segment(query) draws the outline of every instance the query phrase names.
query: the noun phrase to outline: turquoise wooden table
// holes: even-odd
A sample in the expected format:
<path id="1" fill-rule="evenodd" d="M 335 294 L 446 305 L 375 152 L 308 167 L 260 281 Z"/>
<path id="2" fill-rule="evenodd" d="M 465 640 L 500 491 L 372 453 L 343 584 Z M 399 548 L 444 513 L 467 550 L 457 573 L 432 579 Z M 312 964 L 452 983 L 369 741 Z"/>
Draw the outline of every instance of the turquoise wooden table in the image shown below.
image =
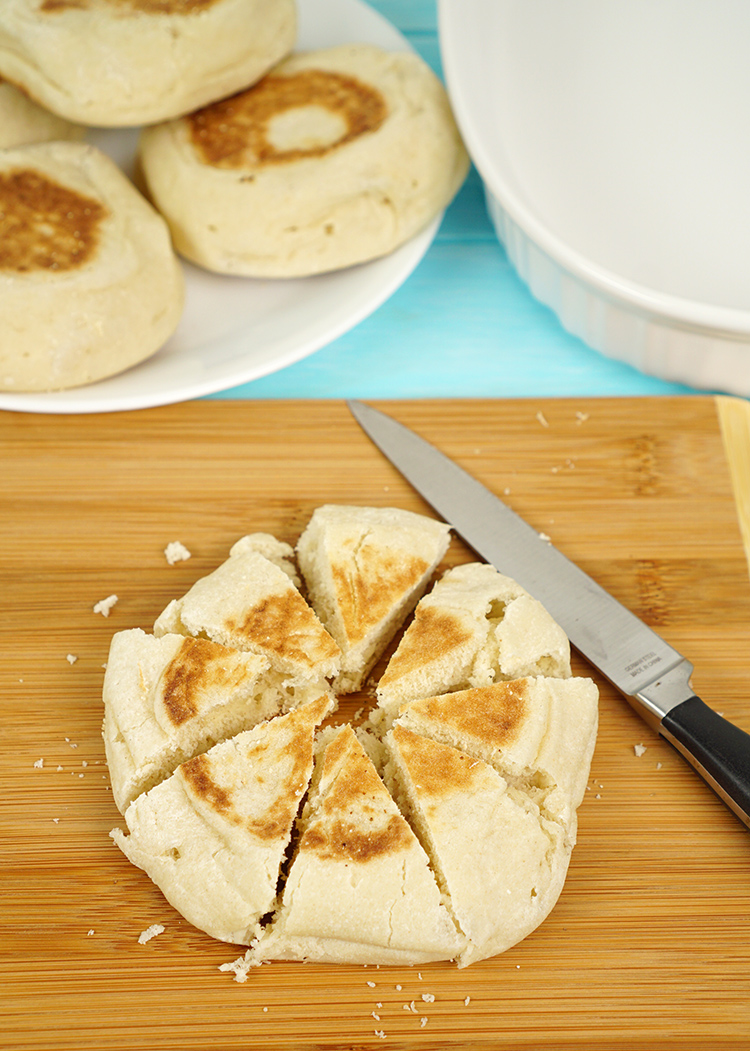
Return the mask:
<path id="1" fill-rule="evenodd" d="M 534 299 L 511 266 L 487 216 L 481 181 L 473 167 L 461 191 L 447 210 L 438 235 L 418 267 L 390 299 L 355 328 L 302 361 L 270 375 L 212 396 L 220 398 L 400 398 L 423 397 L 627 396 L 692 393 L 694 389 L 645 375 L 630 366 L 607 359 L 564 330 L 553 312 Z M 409 41 L 442 78 L 435 0 L 369 0 Z"/>

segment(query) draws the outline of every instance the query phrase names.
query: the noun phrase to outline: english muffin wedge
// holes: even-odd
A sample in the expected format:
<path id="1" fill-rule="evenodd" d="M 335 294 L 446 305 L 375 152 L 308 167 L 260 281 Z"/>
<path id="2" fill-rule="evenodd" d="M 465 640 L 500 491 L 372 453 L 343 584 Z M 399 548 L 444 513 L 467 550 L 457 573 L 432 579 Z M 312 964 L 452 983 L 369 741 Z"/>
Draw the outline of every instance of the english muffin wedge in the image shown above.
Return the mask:
<path id="1" fill-rule="evenodd" d="M 124 813 L 127 830 L 114 829 L 110 835 L 131 862 L 144 870 L 179 912 L 195 926 L 222 941 L 250 944 L 261 932 L 261 921 L 274 907 L 282 863 L 297 813 L 312 771 L 314 730 L 330 708 L 330 697 L 324 697 L 219 744 L 181 765 L 171 777 L 135 800 Z"/>
<path id="2" fill-rule="evenodd" d="M 341 669 L 332 686 L 339 692 L 346 693 L 360 690 L 367 675 L 399 627 L 418 601 L 449 544 L 450 530 L 444 523 L 402 509 L 331 505 L 316 508 L 297 545 L 297 557 L 313 608 L 342 651 Z"/>
<path id="3" fill-rule="evenodd" d="M 562 822 L 575 840 L 575 813 L 583 797 L 598 729 L 598 690 L 593 681 L 586 678 L 554 678 L 537 676 L 504 682 L 415 701 L 401 706 L 396 724 L 481 759 L 496 770 L 510 783 L 530 794 L 545 815 Z"/>
<path id="4" fill-rule="evenodd" d="M 197 581 L 182 598 L 171 601 L 155 622 L 154 634 L 158 636 L 168 633 L 207 637 L 228 647 L 256 653 L 267 658 L 275 670 L 302 683 L 321 683 L 337 674 L 340 663 L 340 650 L 300 593 L 290 576 L 291 567 L 286 558 L 289 547 L 275 540 L 277 556 L 264 533 L 263 555 L 255 542 L 246 538 L 234 545 L 228 559 L 211 573 Z"/>
<path id="5" fill-rule="evenodd" d="M 456 957 L 466 946 L 446 909 L 425 854 L 349 725 L 336 730 L 327 744 L 303 815 L 302 832 L 284 889 L 281 905 L 272 923 L 261 936 L 252 953 L 257 961 L 276 959 L 299 959 L 330 962 L 412 964 Z"/>
<path id="6" fill-rule="evenodd" d="M 564 677 L 571 675 L 569 642 L 563 631 L 540 604 L 515 582 L 485 563 L 467 563 L 449 570 L 419 602 L 413 619 L 377 685 L 378 703 L 382 717 L 392 719 L 403 702 L 498 681 L 533 675 Z"/>
<path id="7" fill-rule="evenodd" d="M 562 825 L 543 816 L 535 802 L 526 793 L 516 790 L 491 766 L 458 750 L 396 725 L 385 738 L 392 757 L 391 773 L 400 804 L 417 831 L 430 859 L 457 925 L 469 944 L 456 959 L 460 968 L 506 950 L 532 932 L 550 913 L 563 887 L 572 847 Z"/>

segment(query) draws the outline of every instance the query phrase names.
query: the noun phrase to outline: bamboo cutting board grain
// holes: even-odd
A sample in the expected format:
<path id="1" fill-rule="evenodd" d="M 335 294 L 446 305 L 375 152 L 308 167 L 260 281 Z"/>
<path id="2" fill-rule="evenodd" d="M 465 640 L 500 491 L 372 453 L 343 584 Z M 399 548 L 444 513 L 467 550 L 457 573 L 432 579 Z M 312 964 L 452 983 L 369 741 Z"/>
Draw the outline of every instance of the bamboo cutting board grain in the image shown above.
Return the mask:
<path id="1" fill-rule="evenodd" d="M 394 505 L 425 512 L 424 504 L 367 440 L 341 402 L 233 402 L 216 400 L 124 414 L 70 416 L 0 415 L 0 671 L 2 803 L 0 1045 L 5 1049 L 295 1049 L 575 1049 L 746 1048 L 750 1045 L 750 835 L 673 750 L 601 681 L 601 728 L 568 880 L 555 912 L 529 939 L 501 956 L 460 971 L 448 963 L 412 968 L 275 964 L 252 970 L 243 985 L 217 968 L 242 952 L 204 936 L 179 918 L 144 874 L 128 864 L 107 836 L 120 819 L 111 801 L 100 733 L 102 668 L 113 631 L 151 624 L 166 603 L 225 558 L 230 544 L 246 531 L 265 530 L 294 542 L 315 505 L 330 502 Z M 738 484 L 748 477 L 747 405 L 696 397 L 648 399 L 384 402 L 380 404 L 471 470 L 696 664 L 694 686 L 705 701 L 750 730 L 750 587 L 723 431 Z M 193 558 L 169 567 L 162 551 L 174 539 L 188 546 Z M 108 618 L 93 612 L 93 605 L 113 593 L 119 597 Z M 455 540 L 446 562 L 466 561 L 471 553 Z M 166 930 L 144 945 L 137 936 L 156 922 Z"/>

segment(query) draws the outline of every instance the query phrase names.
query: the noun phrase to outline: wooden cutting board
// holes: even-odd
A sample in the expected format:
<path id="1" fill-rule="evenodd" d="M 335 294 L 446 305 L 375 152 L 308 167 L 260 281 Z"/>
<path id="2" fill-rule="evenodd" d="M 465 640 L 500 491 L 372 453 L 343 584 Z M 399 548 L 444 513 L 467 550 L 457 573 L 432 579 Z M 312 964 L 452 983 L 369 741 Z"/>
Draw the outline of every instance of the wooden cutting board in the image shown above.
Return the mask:
<path id="1" fill-rule="evenodd" d="M 750 835 L 683 760 L 601 681 L 601 731 L 567 884 L 552 916 L 524 942 L 502 955 L 460 971 L 448 963 L 412 968 L 274 964 L 251 971 L 244 985 L 217 968 L 242 950 L 216 942 L 183 922 L 144 874 L 124 860 L 107 836 L 120 819 L 111 800 L 100 733 L 102 668 L 113 631 L 138 626 L 148 629 L 165 604 L 225 558 L 230 544 L 246 531 L 265 530 L 293 542 L 318 503 L 341 502 L 427 508 L 360 431 L 341 402 L 206 402 L 121 414 L 78 416 L 0 415 L 0 558 L 2 863 L 0 867 L 0 1046 L 11 1049 L 196 1049 L 525 1048 L 630 1049 L 750 1047 Z M 694 688 L 735 723 L 750 729 L 750 587 L 732 478 L 745 486 L 740 518 L 749 522 L 750 427 L 745 403 L 694 397 L 646 399 L 382 402 L 380 406 L 433 441 L 481 479 L 695 663 Z M 169 567 L 163 548 L 178 539 L 192 551 L 192 559 Z M 95 603 L 115 593 L 119 599 L 107 618 L 92 611 Z M 456 540 L 446 562 L 466 561 L 470 553 Z M 137 936 L 157 922 L 166 930 L 143 945 Z"/>

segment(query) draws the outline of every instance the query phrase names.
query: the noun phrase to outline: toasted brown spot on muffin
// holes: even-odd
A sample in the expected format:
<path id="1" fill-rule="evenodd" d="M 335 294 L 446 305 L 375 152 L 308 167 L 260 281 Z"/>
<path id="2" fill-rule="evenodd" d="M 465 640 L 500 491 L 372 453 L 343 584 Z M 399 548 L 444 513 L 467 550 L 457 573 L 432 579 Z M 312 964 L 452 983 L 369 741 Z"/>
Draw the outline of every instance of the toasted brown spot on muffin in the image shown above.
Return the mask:
<path id="1" fill-rule="evenodd" d="M 231 688 L 240 684 L 247 673 L 243 667 L 236 664 L 233 651 L 207 640 L 189 637 L 183 640 L 180 648 L 162 674 L 158 688 L 166 711 L 172 723 L 178 726 L 195 716 L 201 710 L 204 692 L 213 688 Z"/>
<path id="2" fill-rule="evenodd" d="M 402 816 L 391 812 L 383 801 L 388 799 L 386 791 L 372 764 L 357 741 L 351 729 L 347 727 L 338 734 L 325 751 L 323 777 L 333 776 L 312 822 L 302 837 L 300 846 L 327 860 L 341 860 L 363 863 L 407 849 L 413 839 L 410 830 Z"/>
<path id="3" fill-rule="evenodd" d="M 231 821 L 237 822 L 237 818 L 231 812 L 231 796 L 226 790 L 214 782 L 211 776 L 211 764 L 209 758 L 203 754 L 194 757 L 183 764 L 179 769 L 182 776 L 196 796 L 206 801 L 211 807 Z"/>
<path id="4" fill-rule="evenodd" d="M 393 736 L 404 763 L 421 798 L 428 797 L 439 798 L 460 791 L 470 791 L 486 765 L 452 747 L 421 736 L 396 725 L 393 730 Z"/>
<path id="5" fill-rule="evenodd" d="M 428 661 L 437 659 L 470 640 L 471 636 L 458 617 L 445 610 L 435 609 L 429 606 L 418 606 L 413 620 L 401 645 L 391 660 L 380 682 L 382 688 L 424 665 Z"/>
<path id="6" fill-rule="evenodd" d="M 242 826 L 261 840 L 277 840 L 289 833 L 306 786 L 311 754 L 311 736 L 314 713 L 320 711 L 320 702 L 310 707 L 310 726 L 301 725 L 277 755 L 278 760 L 288 756 L 291 761 L 282 781 L 269 789 L 269 801 L 264 811 L 254 816 L 242 816 L 234 802 L 231 791 L 217 783 L 213 775 L 211 753 L 196 756 L 178 768 L 189 789 L 231 824 Z M 264 753 L 276 754 L 276 745 L 273 739 L 261 738 L 243 753 L 243 776 L 263 784 L 264 776 L 257 770 L 268 769 L 268 761 L 264 762 Z"/>
<path id="7" fill-rule="evenodd" d="M 199 110 L 188 117 L 191 139 L 202 162 L 215 167 L 235 169 L 257 167 L 322 156 L 364 134 L 377 130 L 386 118 L 388 108 L 380 92 L 350 76 L 327 71 L 311 69 L 287 76 L 268 75 L 252 88 Z M 340 121 L 340 132 L 332 141 L 310 142 L 289 148 L 279 148 L 271 142 L 270 125 L 273 118 L 289 111 L 304 107 L 319 107 Z"/>
<path id="8" fill-rule="evenodd" d="M 410 589 L 418 584 L 428 567 L 428 563 L 421 559 L 384 555 L 381 549 L 363 544 L 359 549 L 353 562 L 345 557 L 339 562 L 332 562 L 331 569 L 343 623 L 346 627 L 349 642 L 353 644 L 361 641 L 370 631 Z"/>
<path id="9" fill-rule="evenodd" d="M 523 724 L 528 714 L 528 702 L 529 684 L 524 680 L 505 682 L 412 702 L 406 706 L 409 712 L 435 722 L 447 728 L 452 728 L 494 747 L 507 746 L 518 738 Z"/>
<path id="10" fill-rule="evenodd" d="M 322 627 L 305 601 L 296 591 L 291 590 L 270 596 L 249 610 L 239 624 L 230 619 L 225 623 L 228 631 L 255 642 L 268 651 L 311 667 L 319 662 L 338 656 L 339 650 L 334 641 Z"/>
<path id="11" fill-rule="evenodd" d="M 40 270 L 67 271 L 83 266 L 96 251 L 99 241 L 99 226 L 110 213 L 100 202 L 58 183 L 41 172 L 31 168 L 0 172 L 0 270 L 26 272 Z"/>

